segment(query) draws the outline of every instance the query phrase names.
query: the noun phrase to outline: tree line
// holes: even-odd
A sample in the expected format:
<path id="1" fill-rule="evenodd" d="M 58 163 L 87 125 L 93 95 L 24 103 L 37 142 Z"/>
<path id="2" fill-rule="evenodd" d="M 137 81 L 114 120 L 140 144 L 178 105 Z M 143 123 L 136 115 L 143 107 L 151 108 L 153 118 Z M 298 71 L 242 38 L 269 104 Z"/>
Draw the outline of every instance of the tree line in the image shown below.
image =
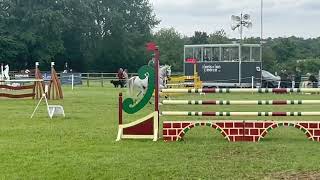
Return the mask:
<path id="1" fill-rule="evenodd" d="M 62 70 L 66 61 L 74 71 L 83 72 L 114 72 L 121 67 L 127 69 L 131 72 L 136 72 L 138 68 L 147 63 L 149 58 L 145 51 L 145 44 L 150 41 L 158 43 L 161 53 L 161 64 L 171 64 L 175 71 L 181 72 L 183 68 L 183 46 L 189 44 L 215 44 L 230 43 L 237 40 L 227 36 L 224 30 L 220 30 L 213 33 L 201 32 L 196 31 L 192 37 L 184 36 L 172 28 L 159 30 L 153 34 L 154 29 L 160 22 L 156 17 L 149 0 L 128 0 L 124 1 L 114 0 L 0 0 L 0 63 L 9 63 L 12 70 L 18 70 L 34 67 L 34 62 L 39 61 L 42 69 L 49 68 L 51 61 L 56 61 L 58 71 Z M 296 37 L 270 38 L 264 40 L 263 57 L 263 63 L 264 69 L 274 72 L 284 70 L 291 72 L 300 71 L 304 73 L 308 72 L 315 73 L 319 70 L 320 60 L 320 38 L 305 39 Z M 260 38 L 246 38 L 243 43 L 260 43 Z"/>
<path id="2" fill-rule="evenodd" d="M 34 67 L 34 62 L 39 61 L 42 68 L 48 68 L 51 61 L 55 61 L 57 65 L 57 69 L 62 69 L 66 61 L 73 70 L 82 72 L 87 71 L 96 71 L 113 72 L 120 66 L 127 65 L 132 69 L 136 69 L 145 62 L 145 51 L 144 46 L 146 42 L 151 40 L 151 30 L 159 23 L 154 14 L 148 0 L 128 0 L 124 1 L 114 0 L 0 0 L 0 62 L 5 63 L 9 63 L 14 70 Z"/>

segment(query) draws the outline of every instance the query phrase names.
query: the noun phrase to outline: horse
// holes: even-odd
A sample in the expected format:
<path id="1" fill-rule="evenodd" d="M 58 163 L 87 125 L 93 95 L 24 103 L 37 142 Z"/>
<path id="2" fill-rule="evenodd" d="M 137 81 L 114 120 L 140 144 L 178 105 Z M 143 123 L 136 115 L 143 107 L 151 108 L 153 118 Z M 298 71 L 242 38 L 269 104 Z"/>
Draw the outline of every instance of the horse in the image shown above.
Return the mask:
<path id="1" fill-rule="evenodd" d="M 134 95 L 134 91 L 137 90 L 139 92 L 137 96 L 138 98 L 141 94 L 143 95 L 145 94 L 148 87 L 148 77 L 144 78 L 146 79 L 141 79 L 137 76 L 134 76 L 127 81 L 127 86 L 129 90 L 129 94 L 132 98 Z M 161 89 L 165 88 L 166 84 L 166 79 L 170 77 L 171 75 L 171 66 L 167 65 L 163 65 L 165 66 L 160 66 L 159 71 L 159 88 Z"/>

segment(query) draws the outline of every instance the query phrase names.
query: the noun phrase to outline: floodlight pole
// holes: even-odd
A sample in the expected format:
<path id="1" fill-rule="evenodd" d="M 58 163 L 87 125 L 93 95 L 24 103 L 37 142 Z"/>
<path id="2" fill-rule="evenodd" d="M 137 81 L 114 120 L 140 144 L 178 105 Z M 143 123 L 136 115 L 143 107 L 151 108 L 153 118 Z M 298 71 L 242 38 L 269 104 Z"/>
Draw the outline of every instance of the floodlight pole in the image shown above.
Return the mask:
<path id="1" fill-rule="evenodd" d="M 234 27 L 232 27 L 232 30 L 239 28 L 240 34 L 239 52 L 239 85 L 241 88 L 242 78 L 242 53 L 243 35 L 243 28 L 244 26 L 249 28 L 250 26 L 251 28 L 252 24 L 249 20 L 250 18 L 250 16 L 245 14 L 244 16 L 242 12 L 240 17 L 236 16 L 233 16 L 231 17 L 236 19 L 236 21 L 241 21 Z"/>
<path id="2" fill-rule="evenodd" d="M 260 46 L 260 62 L 262 62 L 263 47 L 263 6 L 264 8 L 263 4 L 263 0 L 261 0 L 261 31 Z"/>
<path id="3" fill-rule="evenodd" d="M 241 88 L 242 76 L 242 66 L 241 68 L 242 64 L 242 48 L 243 32 L 243 13 L 241 13 L 240 20 L 240 37 L 239 52 L 239 85 Z"/>

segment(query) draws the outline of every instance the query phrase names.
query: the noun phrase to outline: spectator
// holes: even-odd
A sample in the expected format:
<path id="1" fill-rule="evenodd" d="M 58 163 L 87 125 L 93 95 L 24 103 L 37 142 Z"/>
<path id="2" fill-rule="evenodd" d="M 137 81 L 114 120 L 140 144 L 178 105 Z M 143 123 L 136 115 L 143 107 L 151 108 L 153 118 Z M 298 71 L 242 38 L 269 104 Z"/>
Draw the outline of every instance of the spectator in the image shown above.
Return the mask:
<path id="1" fill-rule="evenodd" d="M 300 86 L 301 80 L 301 76 L 300 72 L 296 72 L 294 79 L 295 83 L 295 88 L 299 88 Z"/>
<path id="2" fill-rule="evenodd" d="M 124 79 L 123 78 L 123 70 L 121 67 L 118 71 L 117 76 L 118 80 Z"/>
<path id="3" fill-rule="evenodd" d="M 318 81 L 316 77 L 312 74 L 310 75 L 308 80 L 312 83 L 312 88 L 317 88 L 318 86 Z"/>
<path id="4" fill-rule="evenodd" d="M 280 83 L 281 88 L 288 88 L 289 87 L 289 83 L 288 80 L 289 82 L 287 71 L 286 70 L 282 70 L 280 75 L 281 79 L 281 85 Z"/>
<path id="5" fill-rule="evenodd" d="M 124 86 L 125 81 L 124 72 L 122 68 L 120 68 L 117 74 L 117 77 L 120 83 L 121 88 L 125 87 Z"/>

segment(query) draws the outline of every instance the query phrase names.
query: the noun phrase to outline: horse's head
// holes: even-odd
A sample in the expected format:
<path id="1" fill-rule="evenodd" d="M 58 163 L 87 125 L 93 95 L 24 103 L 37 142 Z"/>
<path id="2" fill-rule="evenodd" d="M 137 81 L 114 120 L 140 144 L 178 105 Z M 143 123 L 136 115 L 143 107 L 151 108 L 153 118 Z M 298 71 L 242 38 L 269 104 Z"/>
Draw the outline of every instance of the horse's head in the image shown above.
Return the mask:
<path id="1" fill-rule="evenodd" d="M 171 75 L 172 71 L 171 70 L 171 66 L 169 65 L 163 65 L 165 66 L 161 67 L 162 74 L 166 77 L 169 78 Z"/>

